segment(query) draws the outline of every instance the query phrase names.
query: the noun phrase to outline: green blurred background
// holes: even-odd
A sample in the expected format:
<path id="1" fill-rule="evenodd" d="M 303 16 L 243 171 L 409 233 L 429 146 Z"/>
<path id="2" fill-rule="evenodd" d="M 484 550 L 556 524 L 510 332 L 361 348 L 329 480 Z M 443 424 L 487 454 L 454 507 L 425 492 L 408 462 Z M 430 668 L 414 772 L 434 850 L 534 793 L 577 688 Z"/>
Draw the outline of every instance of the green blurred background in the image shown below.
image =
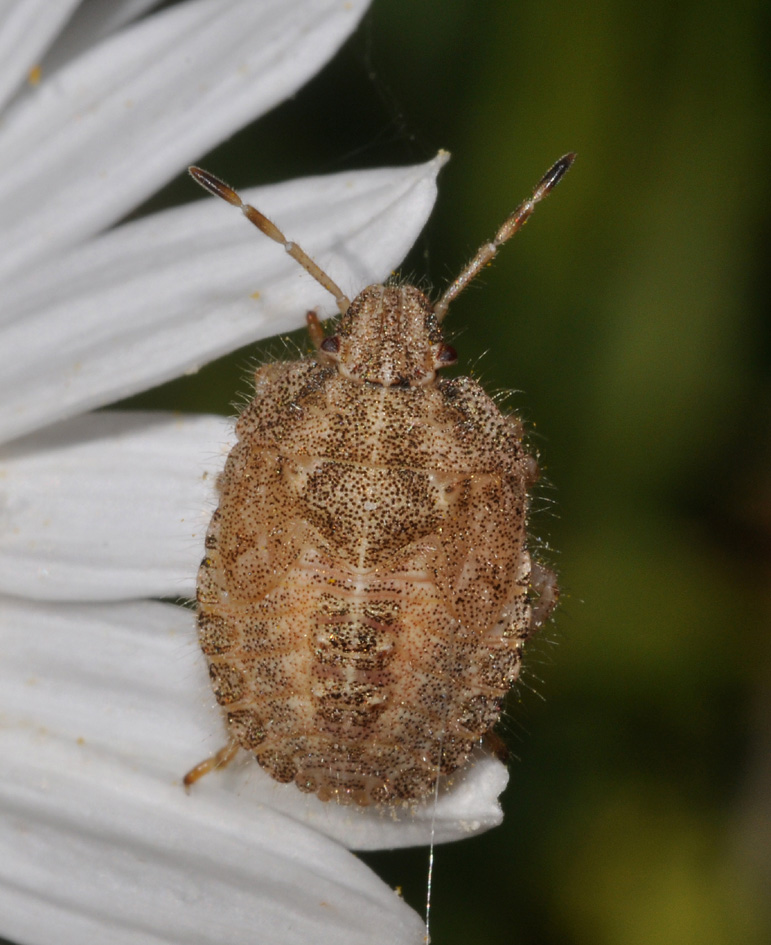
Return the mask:
<path id="1" fill-rule="evenodd" d="M 442 287 L 559 155 L 572 149 L 580 155 L 572 171 L 522 234 L 452 307 L 448 323 L 462 362 L 492 390 L 513 389 L 508 404 L 531 423 L 549 484 L 539 492 L 533 526 L 565 590 L 555 623 L 531 647 L 523 684 L 511 700 L 504 728 L 513 756 L 504 825 L 482 837 L 437 849 L 432 938 L 436 945 L 763 945 L 771 940 L 771 650 L 768 583 L 771 555 L 770 336 L 768 315 L 770 54 L 769 3 L 636 3 L 613 0 L 568 4 L 530 0 L 376 0 L 362 27 L 328 68 L 288 103 L 217 150 L 204 164 L 239 187 L 356 167 L 419 162 L 445 147 L 454 157 L 442 173 L 437 211 L 402 272 Z M 229 412 L 252 360 L 283 350 L 276 341 L 130 402 Z M 420 911 L 425 897 L 426 850 L 369 855 L 365 858 Z M 182 177 L 163 195 L 174 202 L 199 197 Z"/>

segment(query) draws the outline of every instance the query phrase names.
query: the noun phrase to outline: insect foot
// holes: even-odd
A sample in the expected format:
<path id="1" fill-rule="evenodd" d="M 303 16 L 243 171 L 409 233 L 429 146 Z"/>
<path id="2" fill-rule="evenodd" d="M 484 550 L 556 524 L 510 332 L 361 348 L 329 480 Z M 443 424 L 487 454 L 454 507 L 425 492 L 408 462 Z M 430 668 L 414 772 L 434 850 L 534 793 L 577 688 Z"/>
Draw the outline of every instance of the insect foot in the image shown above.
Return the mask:
<path id="1" fill-rule="evenodd" d="M 255 397 L 236 421 L 237 440 L 219 480 L 219 507 L 211 520 L 198 579 L 198 628 L 216 699 L 224 710 L 229 744 L 185 776 L 188 787 L 209 770 L 226 765 L 240 747 L 250 752 L 272 777 L 328 800 L 363 805 L 414 802 L 433 791 L 438 778 L 457 770 L 498 721 L 503 698 L 519 675 L 523 643 L 547 618 L 558 597 L 554 575 L 531 560 L 526 546 L 527 491 L 538 468 L 523 446 L 521 422 L 502 414 L 475 379 L 437 377 L 437 371 L 457 361 L 456 351 L 444 341 L 440 325 L 450 303 L 522 225 L 573 163 L 573 153 L 559 160 L 434 304 L 413 285 L 371 285 L 352 300 L 270 221 L 210 173 L 191 167 L 191 175 L 205 188 L 240 208 L 250 221 L 284 248 L 335 297 L 340 315 L 334 334 L 325 336 L 315 312 L 308 315 L 314 356 L 260 367 L 255 376 Z"/>

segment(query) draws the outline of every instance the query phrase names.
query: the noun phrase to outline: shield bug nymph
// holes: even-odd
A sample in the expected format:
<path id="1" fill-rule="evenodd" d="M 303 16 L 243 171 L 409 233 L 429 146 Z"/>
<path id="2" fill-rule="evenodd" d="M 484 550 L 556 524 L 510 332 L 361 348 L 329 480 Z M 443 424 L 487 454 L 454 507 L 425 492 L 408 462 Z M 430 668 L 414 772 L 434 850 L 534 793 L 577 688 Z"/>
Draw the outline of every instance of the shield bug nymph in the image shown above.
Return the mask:
<path id="1" fill-rule="evenodd" d="M 437 377 L 438 370 L 457 361 L 455 350 L 443 341 L 441 324 L 452 301 L 526 221 L 572 165 L 574 153 L 560 158 L 435 303 L 411 285 L 371 285 L 352 301 L 296 244 L 227 185 L 199 167 L 189 169 L 198 184 L 239 208 L 262 232 L 280 244 L 335 298 L 340 314 L 334 333 L 327 336 L 314 312 L 307 317 L 315 354 L 302 360 L 264 365 L 255 372 L 255 396 L 236 420 L 237 441 L 218 480 L 219 507 L 212 517 L 198 579 L 198 624 L 215 695 L 225 714 L 228 742 L 218 754 L 190 770 L 184 781 L 188 786 L 213 768 L 226 764 L 243 747 L 279 782 L 291 782 L 325 800 L 364 805 L 415 801 L 432 792 L 439 777 L 457 770 L 498 721 L 502 700 L 518 676 L 524 642 L 549 616 L 558 596 L 555 576 L 530 558 L 526 541 L 528 491 L 539 475 L 536 463 L 523 446 L 523 428 L 517 417 L 503 414 L 475 379 Z"/>

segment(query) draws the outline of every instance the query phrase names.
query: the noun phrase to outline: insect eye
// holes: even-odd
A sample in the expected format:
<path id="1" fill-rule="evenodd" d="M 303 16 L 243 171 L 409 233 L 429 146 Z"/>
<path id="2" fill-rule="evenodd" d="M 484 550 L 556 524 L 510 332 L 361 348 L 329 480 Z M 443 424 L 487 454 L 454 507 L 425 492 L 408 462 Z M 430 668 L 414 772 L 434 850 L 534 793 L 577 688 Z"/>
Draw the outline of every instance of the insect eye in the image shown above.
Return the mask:
<path id="1" fill-rule="evenodd" d="M 436 355 L 436 361 L 438 365 L 448 365 L 456 363 L 458 359 L 457 351 L 450 345 L 442 343 L 438 348 Z"/>
<path id="2" fill-rule="evenodd" d="M 333 335 L 325 338 L 320 345 L 321 350 L 330 354 L 337 354 L 340 349 L 340 339 L 338 335 Z"/>

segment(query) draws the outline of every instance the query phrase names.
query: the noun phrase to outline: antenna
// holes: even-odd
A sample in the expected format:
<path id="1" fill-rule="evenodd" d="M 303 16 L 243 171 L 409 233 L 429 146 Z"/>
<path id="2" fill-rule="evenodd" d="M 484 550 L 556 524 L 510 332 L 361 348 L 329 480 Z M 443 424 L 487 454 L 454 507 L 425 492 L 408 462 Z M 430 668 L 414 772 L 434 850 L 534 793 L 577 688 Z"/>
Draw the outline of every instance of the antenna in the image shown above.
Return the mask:
<path id="1" fill-rule="evenodd" d="M 501 246 L 522 228 L 532 214 L 536 205 L 550 193 L 570 168 L 576 157 L 573 151 L 562 157 L 549 169 L 536 186 L 530 198 L 519 205 L 510 215 L 499 229 L 492 242 L 483 244 L 475 255 L 446 290 L 434 307 L 434 312 L 439 322 L 443 320 L 450 304 L 460 293 L 497 254 Z"/>
<path id="2" fill-rule="evenodd" d="M 288 240 L 275 224 L 254 207 L 244 202 L 236 191 L 214 175 L 198 166 L 192 166 L 187 169 L 196 182 L 206 190 L 240 209 L 249 221 L 268 237 L 283 246 L 286 252 L 291 256 L 318 282 L 334 296 L 340 313 L 344 315 L 350 305 L 350 300 L 329 276 L 295 243 Z"/>

